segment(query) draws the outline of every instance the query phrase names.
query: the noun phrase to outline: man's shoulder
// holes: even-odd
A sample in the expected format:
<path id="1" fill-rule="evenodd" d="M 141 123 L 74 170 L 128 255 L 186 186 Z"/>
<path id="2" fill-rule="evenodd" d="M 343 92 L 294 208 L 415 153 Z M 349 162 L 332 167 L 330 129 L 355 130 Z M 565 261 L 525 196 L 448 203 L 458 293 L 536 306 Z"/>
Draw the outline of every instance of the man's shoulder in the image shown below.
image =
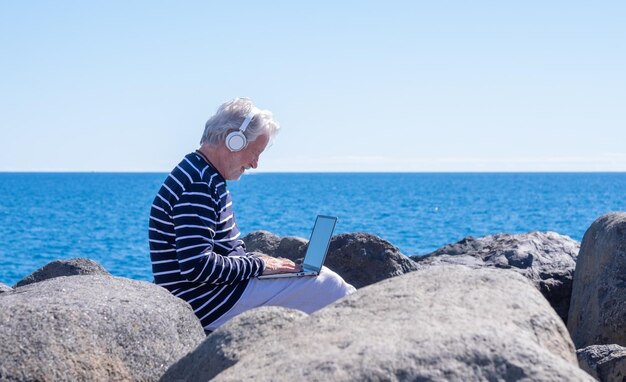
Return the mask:
<path id="1" fill-rule="evenodd" d="M 173 171 L 172 173 L 181 183 L 191 185 L 200 186 L 204 185 L 212 189 L 220 188 L 224 183 L 218 171 L 208 164 L 200 155 L 195 152 L 192 152 L 184 157 L 177 167 Z"/>
<path id="2" fill-rule="evenodd" d="M 202 179 L 202 174 L 207 168 L 206 162 L 195 153 L 190 153 L 185 156 L 176 167 L 172 172 L 182 171 L 186 176 L 188 181 L 198 181 Z"/>
<path id="3" fill-rule="evenodd" d="M 205 180 L 205 176 L 209 173 L 211 169 L 199 155 L 195 153 L 190 153 L 185 156 L 172 172 L 172 174 L 176 173 L 177 177 L 184 176 L 182 180 L 188 183 L 197 183 Z"/>

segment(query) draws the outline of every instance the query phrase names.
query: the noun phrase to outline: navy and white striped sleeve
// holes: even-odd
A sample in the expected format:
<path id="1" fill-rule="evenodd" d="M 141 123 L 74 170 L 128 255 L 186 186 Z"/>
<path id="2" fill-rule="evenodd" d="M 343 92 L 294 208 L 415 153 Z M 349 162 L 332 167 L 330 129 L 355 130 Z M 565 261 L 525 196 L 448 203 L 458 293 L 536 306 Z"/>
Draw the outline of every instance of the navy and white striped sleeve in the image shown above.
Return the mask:
<path id="1" fill-rule="evenodd" d="M 216 232 L 218 224 L 218 207 L 219 203 L 208 184 L 203 182 L 190 183 L 179 199 L 173 207 L 172 214 L 176 239 L 176 252 L 182 276 L 191 282 L 195 283 L 228 284 L 258 276 L 263 272 L 264 263 L 261 259 L 250 256 L 225 256 L 215 253 L 214 249 Z"/>

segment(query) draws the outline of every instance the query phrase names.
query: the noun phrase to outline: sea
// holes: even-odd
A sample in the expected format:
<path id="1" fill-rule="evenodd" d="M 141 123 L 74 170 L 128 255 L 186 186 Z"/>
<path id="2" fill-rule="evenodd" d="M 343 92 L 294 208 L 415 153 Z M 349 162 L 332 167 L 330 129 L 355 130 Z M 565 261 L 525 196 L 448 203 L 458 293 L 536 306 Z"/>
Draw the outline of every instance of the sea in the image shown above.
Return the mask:
<path id="1" fill-rule="evenodd" d="M 321 214 L 338 216 L 336 233 L 369 232 L 389 241 L 407 255 L 423 255 L 468 236 L 478 237 L 499 233 L 524 233 L 534 231 L 554 231 L 580 241 L 588 227 L 597 218 L 610 211 L 626 211 L 626 173 L 254 173 L 244 175 L 241 180 L 228 183 L 238 224 L 243 234 L 264 229 L 278 235 L 308 238 L 316 215 Z M 153 198 L 167 174 L 163 173 L 0 173 L 0 282 L 10 286 L 52 260 L 85 257 L 98 261 L 112 274 L 139 280 L 152 281 L 148 244 L 148 217 Z"/>

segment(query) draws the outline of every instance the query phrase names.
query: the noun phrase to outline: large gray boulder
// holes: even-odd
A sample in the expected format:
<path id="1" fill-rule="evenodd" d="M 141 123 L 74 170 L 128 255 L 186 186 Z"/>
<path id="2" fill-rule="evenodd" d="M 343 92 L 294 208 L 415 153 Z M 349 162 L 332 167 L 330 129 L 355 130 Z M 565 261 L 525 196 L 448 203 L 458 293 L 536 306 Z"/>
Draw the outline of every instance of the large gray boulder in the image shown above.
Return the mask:
<path id="1" fill-rule="evenodd" d="M 278 236 L 270 232 L 260 230 L 262 231 L 254 231 L 244 236 L 242 239 L 246 247 L 246 251 L 251 252 L 260 252 L 269 255 L 274 256 L 278 247 L 280 244 L 281 238 Z"/>
<path id="2" fill-rule="evenodd" d="M 337 235 L 332 238 L 329 246 L 329 250 L 325 265 L 340 275 L 347 282 L 355 287 L 359 288 L 396 276 L 416 270 L 417 266 L 413 261 L 401 253 L 398 248 L 387 241 L 371 234 L 358 232 Z M 285 237 L 281 238 L 266 231 L 255 231 L 242 238 L 248 251 L 256 251 L 277 257 L 283 257 L 300 262 L 305 255 L 308 241 L 304 239 L 293 237 Z"/>
<path id="3" fill-rule="evenodd" d="M 386 280 L 367 287 L 303 319 L 295 320 L 261 341 L 249 341 L 244 354 L 239 354 L 237 362 L 216 376 L 215 381 L 267 380 L 288 381 L 300 380 L 365 381 L 394 380 L 498 380 L 593 381 L 591 377 L 578 367 L 574 348 L 564 324 L 540 293 L 523 277 L 512 271 L 487 269 L 472 269 L 462 266 L 442 266 L 429 268 Z M 230 328 L 237 334 L 243 331 Z"/>
<path id="4" fill-rule="evenodd" d="M 66 260 L 56 260 L 49 263 L 34 272 L 18 282 L 14 287 L 19 287 L 57 277 L 79 275 L 110 275 L 110 273 L 96 261 L 86 258 L 73 258 Z"/>
<path id="5" fill-rule="evenodd" d="M 0 283 L 0 294 L 4 292 L 7 292 L 12 291 L 12 288 L 6 284 Z"/>
<path id="6" fill-rule="evenodd" d="M 102 275 L 59 277 L 24 286 L 0 295 L 0 380 L 17 381 L 109 381 L 114 380 L 155 381 L 175 362 L 202 342 L 205 337 L 202 327 L 188 304 L 172 295 L 163 288 L 150 283 Z"/>
<path id="7" fill-rule="evenodd" d="M 246 246 L 246 250 L 249 252 L 259 252 L 270 256 L 287 258 L 296 261 L 300 261 L 304 258 L 308 241 L 301 238 L 290 236 L 280 237 L 268 231 L 254 231 L 242 238 Z"/>
<path id="8" fill-rule="evenodd" d="M 192 352 L 187 355 L 168 369 L 161 379 L 162 382 L 197 381 L 207 381 L 214 377 L 222 371 L 235 364 L 242 356 L 246 354 L 251 343 L 262 341 L 273 337 L 286 326 L 297 320 L 307 317 L 306 313 L 296 310 L 277 307 L 260 307 L 243 313 L 229 321 L 207 337 L 205 341 Z"/>
<path id="9" fill-rule="evenodd" d="M 358 232 L 336 235 L 331 241 L 326 265 L 340 275 L 349 283 L 358 288 L 373 284 L 383 280 L 417 270 L 417 265 L 410 259 L 401 253 L 399 249 L 387 241 L 371 234 Z"/>
<path id="10" fill-rule="evenodd" d="M 573 275 L 576 265 L 576 258 L 580 247 L 579 243 L 569 237 L 553 232 L 533 232 L 525 234 L 499 234 L 478 238 L 468 237 L 454 244 L 447 245 L 423 257 L 412 257 L 418 264 L 420 268 L 436 265 L 449 264 L 460 264 L 475 268 L 489 267 L 506 269 L 510 269 L 528 278 L 552 305 L 564 322 L 567 322 L 567 317 L 571 295 Z"/>
<path id="11" fill-rule="evenodd" d="M 595 221 L 588 229 L 584 235 L 576 267 L 569 317 L 568 326 L 574 342 L 578 349 L 592 345 L 615 344 L 626 346 L 626 212 L 617 212 L 604 215 Z"/>
<path id="12" fill-rule="evenodd" d="M 580 367 L 595 378 L 603 382 L 624 381 L 626 378 L 626 348 L 618 345 L 613 344 L 611 345 L 593 345 L 577 350 L 577 354 Z"/>

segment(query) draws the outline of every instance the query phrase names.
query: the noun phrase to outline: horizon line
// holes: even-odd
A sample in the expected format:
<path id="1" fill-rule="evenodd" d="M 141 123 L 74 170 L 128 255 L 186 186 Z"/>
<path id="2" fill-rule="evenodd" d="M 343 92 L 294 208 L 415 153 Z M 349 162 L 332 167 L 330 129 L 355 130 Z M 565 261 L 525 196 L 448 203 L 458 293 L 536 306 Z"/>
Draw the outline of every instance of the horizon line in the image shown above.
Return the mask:
<path id="1" fill-rule="evenodd" d="M 495 170 L 473 171 L 469 170 L 452 170 L 448 171 L 261 171 L 249 173 L 244 173 L 243 176 L 252 176 L 266 174 L 610 174 L 626 174 L 626 170 L 601 170 L 597 171 L 581 170 L 543 170 L 539 171 L 535 170 L 509 171 Z M 116 171 L 103 171 L 97 170 L 88 171 L 70 170 L 66 171 L 48 170 L 5 171 L 0 170 L 0 174 L 167 174 L 172 171 L 140 171 L 136 170 Z"/>

